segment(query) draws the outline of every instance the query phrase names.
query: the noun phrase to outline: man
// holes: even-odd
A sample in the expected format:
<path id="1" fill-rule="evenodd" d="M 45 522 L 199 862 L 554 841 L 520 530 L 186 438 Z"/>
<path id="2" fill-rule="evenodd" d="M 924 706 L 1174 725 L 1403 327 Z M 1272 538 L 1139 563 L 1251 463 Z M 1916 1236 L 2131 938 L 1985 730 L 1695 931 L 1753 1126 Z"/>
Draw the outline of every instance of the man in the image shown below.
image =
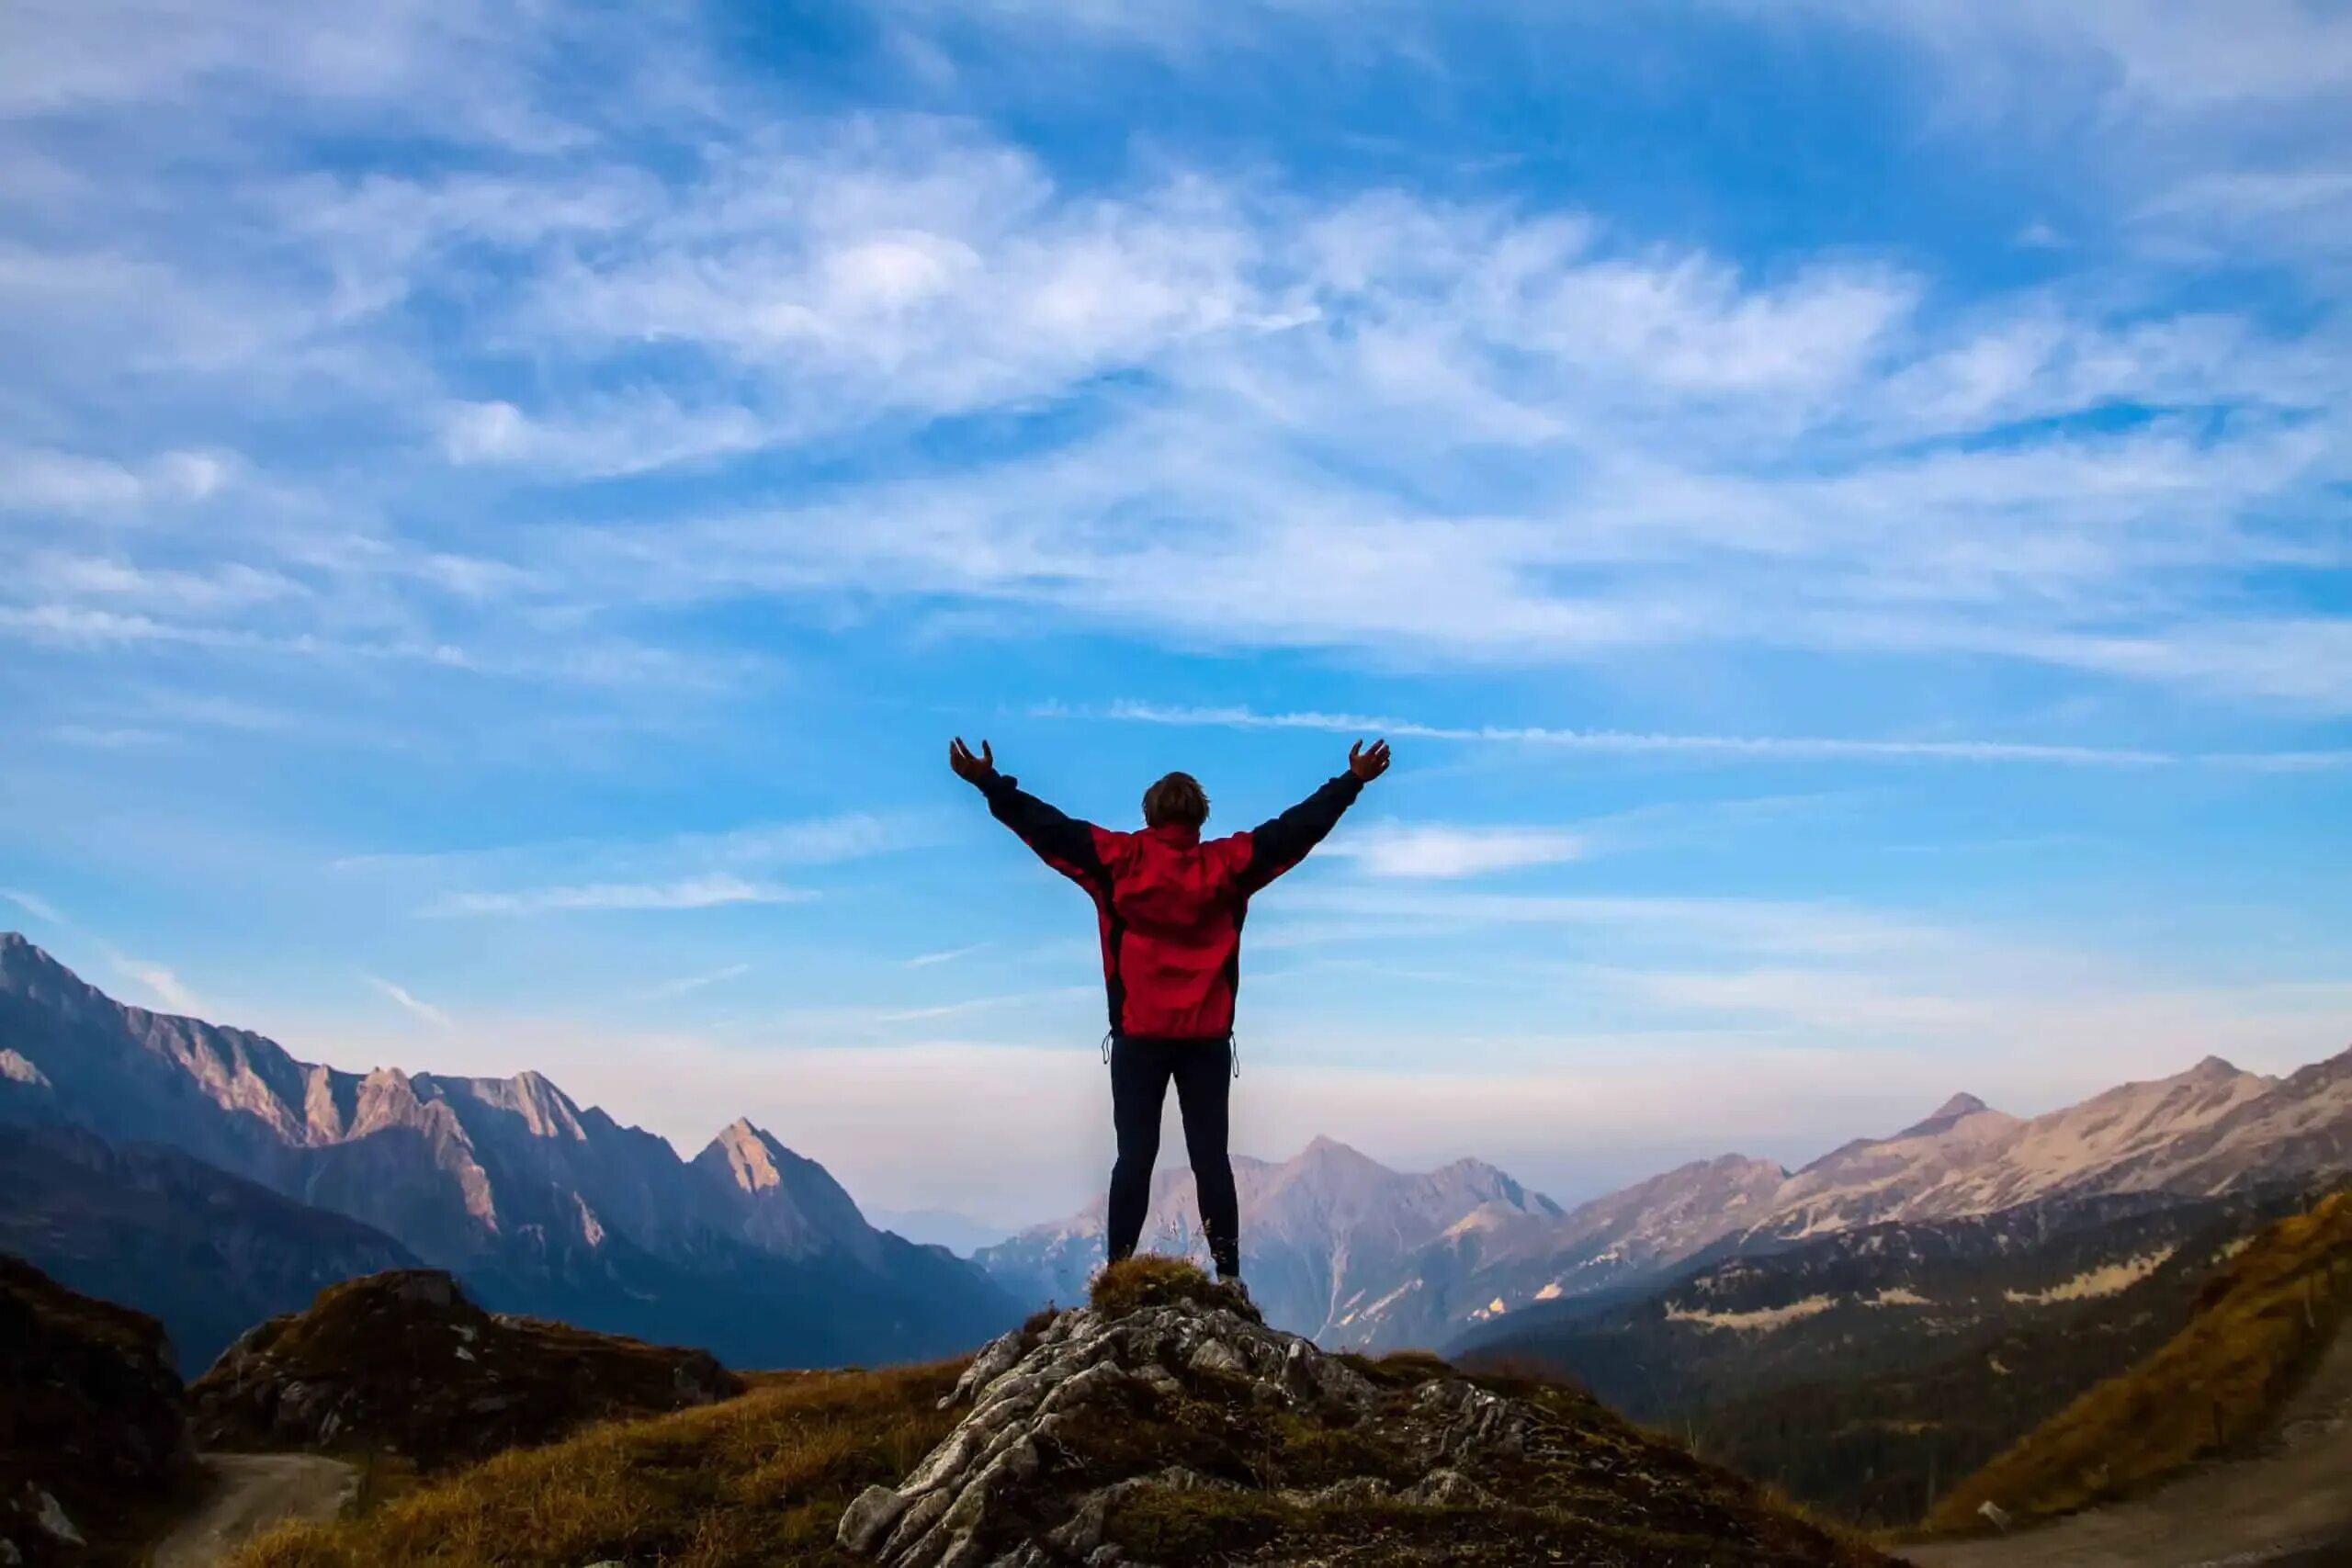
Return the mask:
<path id="1" fill-rule="evenodd" d="M 1107 1246 L 1113 1262 L 1133 1255 L 1145 1220 L 1167 1085 L 1175 1082 L 1207 1241 L 1220 1280 L 1238 1280 L 1238 1204 L 1227 1150 L 1228 1099 L 1240 934 L 1251 896 L 1306 857 L 1390 760 L 1385 740 L 1351 746 L 1347 769 L 1302 802 L 1255 829 L 1202 842 L 1210 803 L 1198 782 L 1186 773 L 1170 773 L 1144 793 L 1144 831 L 1119 832 L 1075 820 L 1018 788 L 1014 777 L 998 773 L 987 740 L 976 756 L 958 737 L 950 746 L 951 767 L 987 796 L 991 812 L 1052 867 L 1087 888 L 1097 908 L 1109 1004 L 1111 1075 L 1117 1153 L 1109 1192 Z"/>

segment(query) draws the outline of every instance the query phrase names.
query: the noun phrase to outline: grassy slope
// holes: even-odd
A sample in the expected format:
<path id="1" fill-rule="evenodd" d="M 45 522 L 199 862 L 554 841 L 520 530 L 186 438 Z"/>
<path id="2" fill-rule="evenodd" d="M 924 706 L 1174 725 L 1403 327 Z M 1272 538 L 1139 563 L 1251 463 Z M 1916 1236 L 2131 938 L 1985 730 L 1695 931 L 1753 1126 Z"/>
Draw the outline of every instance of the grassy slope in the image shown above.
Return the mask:
<path id="1" fill-rule="evenodd" d="M 506 1453 L 331 1525 L 285 1527 L 242 1551 L 230 1568 L 572 1568 L 608 1558 L 687 1568 L 852 1568 L 833 1540 L 842 1508 L 867 1484 L 903 1477 L 966 1412 L 935 1410 L 960 1363 L 909 1369 L 753 1377 L 749 1393 L 700 1410 L 594 1427 L 550 1447 Z M 1374 1471 L 1408 1482 L 1400 1456 L 1379 1452 L 1380 1433 L 1326 1427 L 1266 1410 L 1243 1389 L 1229 1406 L 1204 1404 L 1174 1419 L 1106 1417 L 1069 1435 L 1090 1463 L 1126 1472 L 1180 1461 L 1259 1476 L 1255 1489 L 1135 1497 L 1112 1521 L 1112 1538 L 1160 1562 L 1188 1562 L 1248 1551 L 1275 1536 L 1371 1562 L 1388 1560 L 1380 1543 L 1425 1553 L 1434 1539 L 1442 1560 L 1521 1561 L 1510 1537 L 1523 1521 L 1494 1509 L 1351 1503 L 1305 1507 L 1279 1490 Z M 1721 1550 L 1721 1562 L 1883 1563 L 1860 1541 L 1835 1541 L 1735 1478 L 1641 1435 L 1576 1390 L 1493 1375 L 1478 1380 L 1528 1400 L 1578 1438 L 1577 1473 L 1540 1478 L 1573 1537 L 1616 1562 L 1683 1562 L 1695 1537 Z M 1118 1312 L 1184 1296 L 1237 1305 L 1192 1270 L 1135 1266 L 1111 1279 L 1104 1307 Z M 1433 1356 L 1352 1361 L 1382 1386 L 1408 1392 L 1449 1370 Z M 1627 1511 L 1644 1476 L 1649 1507 Z"/>
<path id="2" fill-rule="evenodd" d="M 2138 1365 L 2098 1386 L 1941 1498 L 1927 1521 L 1929 1529 L 1962 1532 L 1989 1528 L 1977 1511 L 1988 1500 L 2018 1516 L 2050 1516 L 2144 1491 L 2199 1459 L 2228 1451 L 2254 1438 L 2333 1339 L 2352 1307 L 2352 1191 L 2342 1191 L 2267 1228 L 2210 1281 L 2187 1328 Z"/>
<path id="3" fill-rule="evenodd" d="M 429 1562 L 439 1568 L 568 1568 L 608 1559 L 662 1562 L 665 1568 L 751 1568 L 754 1565 L 848 1564 L 832 1542 L 841 1509 L 867 1484 L 897 1480 L 943 1437 L 958 1415 L 933 1408 L 953 1383 L 957 1363 L 872 1372 L 814 1373 L 763 1381 L 741 1397 L 672 1416 L 601 1425 L 551 1447 L 511 1451 L 385 1504 L 359 1518 L 329 1525 L 280 1528 L 234 1557 L 232 1568 L 379 1568 Z"/>

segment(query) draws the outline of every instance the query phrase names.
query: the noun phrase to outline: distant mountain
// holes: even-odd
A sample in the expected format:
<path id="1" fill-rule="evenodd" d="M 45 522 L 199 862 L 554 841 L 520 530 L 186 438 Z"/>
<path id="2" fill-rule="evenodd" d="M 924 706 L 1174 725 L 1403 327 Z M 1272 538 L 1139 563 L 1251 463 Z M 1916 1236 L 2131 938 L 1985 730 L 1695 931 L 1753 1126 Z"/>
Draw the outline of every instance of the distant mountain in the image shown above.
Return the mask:
<path id="1" fill-rule="evenodd" d="M 1489 1165 L 1465 1159 L 1425 1174 L 1398 1173 L 1333 1140 L 1318 1136 L 1296 1157 L 1281 1165 L 1238 1156 L 1233 1166 L 1240 1199 L 1244 1275 L 1270 1324 L 1340 1343 L 1352 1317 L 1398 1280 L 1417 1279 L 1412 1265 L 1423 1249 L 1453 1233 L 1560 1216 L 1558 1207 Z M 977 1254 L 977 1260 L 1013 1293 L 1033 1301 L 1077 1302 L 1104 1255 L 1104 1214 L 1099 1206 L 1063 1221 L 1033 1227 Z M 1157 1176 L 1142 1243 L 1143 1249 L 1207 1257 L 1191 1172 L 1176 1168 Z"/>
<path id="2" fill-rule="evenodd" d="M 1008 1238 L 1012 1228 L 954 1210 L 932 1207 L 903 1209 L 877 1209 L 869 1207 L 865 1211 L 871 1224 L 915 1242 L 941 1246 L 966 1258 Z"/>
<path id="3" fill-rule="evenodd" d="M 1961 1093 L 1892 1136 L 1855 1139 L 1795 1172 L 1735 1154 L 1691 1163 L 1565 1212 L 1490 1168 L 1469 1161 L 1428 1177 L 1403 1177 L 1324 1139 L 1285 1167 L 1239 1159 L 1245 1274 L 1276 1322 L 1338 1348 L 1440 1347 L 1473 1327 L 1564 1299 L 1641 1290 L 1675 1268 L 1713 1253 L 1762 1253 L 1867 1226 L 1983 1216 L 2037 1202 L 2142 1193 L 2168 1203 L 2352 1168 L 2352 1051 L 2279 1080 L 2245 1072 L 2211 1056 L 2177 1077 L 2121 1086 L 2077 1105 L 2027 1121 Z M 1023 1233 L 977 1256 L 1011 1291 L 1034 1299 L 1074 1300 L 1102 1252 L 1100 1208 Z M 1202 1253 L 1189 1172 L 1175 1168 L 1159 1176 L 1145 1247 Z M 1337 1204 L 1301 1200 L 1329 1190 L 1349 1195 Z"/>
<path id="4" fill-rule="evenodd" d="M 881 1263 L 882 1235 L 868 1225 L 854 1201 L 820 1165 L 795 1153 L 747 1121 L 739 1120 L 721 1132 L 696 1157 L 693 1165 L 724 1195 L 720 1201 L 732 1213 L 736 1231 L 769 1252 L 786 1258 L 810 1258 L 832 1252 L 855 1258 L 869 1269 Z"/>
<path id="5" fill-rule="evenodd" d="M 78 1124 L 114 1143 L 163 1145 L 297 1201 L 361 1221 L 394 1238 L 425 1263 L 455 1270 L 486 1304 L 668 1342 L 703 1345 L 739 1365 L 803 1365 L 940 1354 L 978 1342 L 1016 1314 L 981 1271 L 946 1253 L 874 1230 L 831 1177 L 747 1122 L 729 1127 L 694 1162 L 682 1161 L 664 1140 L 573 1102 L 542 1074 L 476 1079 L 381 1068 L 363 1075 L 300 1061 L 260 1034 L 120 1005 L 17 935 L 0 937 L 0 1122 Z"/>
<path id="6" fill-rule="evenodd" d="M 1779 1166 L 1734 1155 L 1684 1166 L 1561 1213 L 1557 1209 L 1521 1216 L 1488 1216 L 1451 1229 L 1409 1261 L 1410 1276 L 1354 1306 L 1340 1324 L 1333 1342 L 1371 1349 L 1440 1346 L 1470 1325 L 1487 1322 L 1520 1305 L 1578 1297 L 1640 1280 L 1698 1251 L 1766 1210 L 1786 1176 Z"/>
<path id="7" fill-rule="evenodd" d="M 2329 1163 L 2331 1151 L 2290 1149 L 2281 1136 L 2282 1084 L 2210 1056 L 2185 1073 L 2153 1082 L 2126 1084 L 2077 1104 L 2027 1122 L 1987 1108 L 1972 1097 L 1958 1098 L 1928 1120 L 1889 1138 L 1851 1143 L 1795 1173 L 1758 1230 L 1782 1236 L 1809 1235 L 1890 1219 L 1920 1219 L 1990 1213 L 2046 1197 L 2141 1190 L 2212 1193 L 2246 1180 L 2318 1168 Z M 2344 1141 L 2331 1153 L 2337 1161 L 2352 1149 L 2352 1071 L 2345 1071 L 2318 1119 L 2334 1124 Z M 2224 1147 L 2210 1135 L 2230 1124 L 2242 1129 Z"/>
<path id="8" fill-rule="evenodd" d="M 354 1219 L 298 1202 L 180 1153 L 153 1145 L 111 1145 L 85 1130 L 63 1126 L 0 1127 L 0 1251 L 23 1258 L 68 1288 L 141 1311 L 162 1321 L 183 1375 L 200 1373 L 230 1341 L 262 1319 L 306 1306 L 322 1288 L 353 1276 L 416 1266 L 414 1256 L 390 1237 Z"/>

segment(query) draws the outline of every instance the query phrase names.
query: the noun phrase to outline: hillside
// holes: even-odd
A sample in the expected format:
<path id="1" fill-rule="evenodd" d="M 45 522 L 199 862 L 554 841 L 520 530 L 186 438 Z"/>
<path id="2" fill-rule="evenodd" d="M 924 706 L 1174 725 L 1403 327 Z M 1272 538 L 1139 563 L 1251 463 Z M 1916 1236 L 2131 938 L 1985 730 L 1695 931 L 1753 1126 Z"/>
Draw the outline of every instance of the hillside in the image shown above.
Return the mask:
<path id="1" fill-rule="evenodd" d="M 598 1419 L 674 1411 L 741 1393 L 743 1384 L 704 1351 L 650 1345 L 548 1322 L 491 1315 L 467 1299 L 446 1272 L 412 1269 L 349 1280 L 326 1289 L 306 1311 L 269 1320 L 240 1337 L 188 1391 L 193 1429 L 205 1449 L 393 1453 L 428 1471 L 548 1440 Z"/>
<path id="2" fill-rule="evenodd" d="M 1741 1254 L 1698 1267 L 1648 1293 L 1581 1297 L 1482 1327 L 1460 1342 L 1464 1359 L 1542 1365 L 1577 1379 L 1617 1407 L 1684 1435 L 1700 1451 L 1840 1515 L 1878 1528 L 1912 1523 L 1949 1481 L 1975 1468 L 2086 1388 L 2144 1355 L 2186 1323 L 2210 1271 L 2255 1228 L 2309 1201 L 2299 1189 L 2224 1199 L 2161 1203 L 2143 1195 L 2030 1204 L 1986 1217 L 1861 1227 L 1759 1256 Z"/>
<path id="3" fill-rule="evenodd" d="M 1111 1274 L 1098 1304 L 1035 1320 L 956 1367 L 800 1376 L 704 1411 L 596 1429 L 550 1449 L 504 1455 L 349 1523 L 291 1528 L 246 1549 L 233 1568 L 570 1567 L 604 1559 L 708 1568 L 792 1565 L 1088 1562 L 1172 1565 L 1209 1562 L 1492 1564 L 1575 1561 L 1639 1568 L 1696 1562 L 1869 1567 L 1888 1560 L 1778 1510 L 1747 1483 L 1645 1436 L 1580 1393 L 1558 1386 L 1461 1376 L 1432 1358 L 1376 1361 L 1319 1355 L 1307 1341 L 1264 1328 L 1194 1272 L 1155 1260 Z"/>
<path id="4" fill-rule="evenodd" d="M 427 1264 L 458 1272 L 488 1305 L 647 1337 L 701 1345 L 740 1365 L 806 1365 L 944 1353 L 979 1342 L 1019 1314 L 980 1270 L 949 1254 L 875 1230 L 830 1175 L 746 1121 L 729 1126 L 694 1161 L 681 1159 L 665 1140 L 573 1101 L 540 1073 L 478 1079 L 381 1068 L 361 1074 L 298 1060 L 276 1043 L 249 1032 L 123 1006 L 17 935 L 0 932 L 0 1122 L 78 1126 L 115 1145 L 163 1145 L 283 1196 L 371 1226 Z M 79 1266 L 130 1300 L 155 1299 L 169 1271 L 129 1234 L 91 1233 Z M 218 1319 L 241 1303 L 214 1298 L 204 1304 Z"/>
<path id="5" fill-rule="evenodd" d="M 139 1543 L 173 1504 L 193 1492 L 196 1480 L 185 1434 L 185 1398 L 159 1324 L 141 1314 L 67 1290 L 21 1260 L 0 1255 L 0 1562 L 31 1565 L 129 1563 Z"/>
<path id="6" fill-rule="evenodd" d="M 73 1289 L 151 1314 L 163 1322 L 183 1375 L 199 1374 L 237 1335 L 264 1319 L 303 1307 L 326 1285 L 355 1276 L 418 1265 L 415 1257 L 391 1238 L 353 1219 L 293 1201 L 174 1150 L 149 1145 L 112 1146 L 80 1128 L 12 1127 L 0 1140 L 0 1251 L 21 1256 Z"/>
<path id="7" fill-rule="evenodd" d="M 2265 1228 L 2206 1285 L 2186 1326 L 2144 1360 L 2094 1388 L 1943 1496 L 1928 1517 L 1931 1529 L 1962 1533 L 1989 1528 L 1979 1510 L 1988 1501 L 2018 1518 L 2054 1515 L 2143 1492 L 2200 1459 L 2234 1450 L 2256 1437 L 2335 1338 L 2352 1308 L 2352 1190 L 2330 1194 L 2303 1213 L 2288 1216 Z"/>

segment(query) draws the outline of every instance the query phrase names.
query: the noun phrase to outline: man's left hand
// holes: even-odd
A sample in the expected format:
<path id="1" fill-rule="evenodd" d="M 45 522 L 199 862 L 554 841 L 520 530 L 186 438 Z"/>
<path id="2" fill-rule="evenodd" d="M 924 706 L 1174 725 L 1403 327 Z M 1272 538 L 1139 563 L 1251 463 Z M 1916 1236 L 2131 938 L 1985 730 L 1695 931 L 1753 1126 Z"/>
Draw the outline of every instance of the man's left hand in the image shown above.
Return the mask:
<path id="1" fill-rule="evenodd" d="M 985 739 L 977 756 L 959 736 L 952 740 L 950 750 L 950 766 L 958 776 L 976 785 L 981 784 L 995 774 L 992 751 L 989 741 Z"/>

